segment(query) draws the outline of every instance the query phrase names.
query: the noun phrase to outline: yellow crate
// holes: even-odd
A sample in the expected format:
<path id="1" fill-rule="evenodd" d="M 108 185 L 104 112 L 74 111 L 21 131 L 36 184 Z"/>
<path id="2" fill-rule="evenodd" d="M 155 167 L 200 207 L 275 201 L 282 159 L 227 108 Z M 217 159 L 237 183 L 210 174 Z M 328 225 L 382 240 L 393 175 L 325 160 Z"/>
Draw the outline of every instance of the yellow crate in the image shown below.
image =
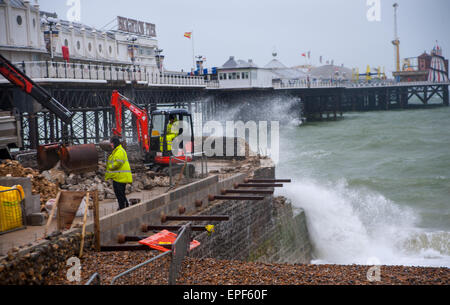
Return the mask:
<path id="1" fill-rule="evenodd" d="M 18 228 L 23 227 L 22 212 L 21 203 L 24 198 L 24 192 L 22 186 L 18 185 L 11 188 L 9 187 L 4 187 L 0 186 L 0 232 L 4 232 Z"/>

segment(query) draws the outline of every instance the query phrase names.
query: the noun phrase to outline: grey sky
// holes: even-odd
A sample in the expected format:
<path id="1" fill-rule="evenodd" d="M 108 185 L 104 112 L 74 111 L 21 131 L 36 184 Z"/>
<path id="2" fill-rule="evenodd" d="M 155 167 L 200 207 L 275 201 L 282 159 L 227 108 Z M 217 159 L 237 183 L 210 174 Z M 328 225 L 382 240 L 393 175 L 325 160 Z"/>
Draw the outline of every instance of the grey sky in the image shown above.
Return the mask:
<path id="1" fill-rule="evenodd" d="M 425 50 L 429 52 L 437 39 L 444 50 L 444 56 L 449 59 L 450 51 L 450 19 L 448 15 L 450 11 L 450 0 L 381 0 L 381 22 L 369 22 L 366 17 L 368 8 L 365 0 L 214 0 L 129 0 L 125 1 L 97 0 L 81 0 L 81 22 L 98 28 L 102 27 L 118 15 L 155 23 L 160 47 L 166 56 L 166 68 L 172 70 L 190 70 L 192 63 L 192 48 L 191 41 L 183 37 L 184 32 L 194 31 L 196 55 L 207 56 L 207 66 L 220 66 L 232 55 L 239 59 L 252 59 L 260 66 L 267 64 L 272 58 L 271 53 L 276 48 L 280 61 L 289 66 L 304 64 L 306 60 L 301 56 L 303 52 L 311 51 L 313 65 L 319 63 L 319 56 L 323 55 L 324 61 L 334 59 L 335 64 L 365 69 L 368 64 L 372 66 L 385 66 L 387 72 L 394 70 L 394 49 L 391 43 L 394 35 L 392 3 L 399 2 L 399 34 L 401 42 L 401 57 L 419 56 Z M 41 9 L 58 13 L 60 18 L 66 19 L 68 7 L 65 0 L 40 0 Z"/>

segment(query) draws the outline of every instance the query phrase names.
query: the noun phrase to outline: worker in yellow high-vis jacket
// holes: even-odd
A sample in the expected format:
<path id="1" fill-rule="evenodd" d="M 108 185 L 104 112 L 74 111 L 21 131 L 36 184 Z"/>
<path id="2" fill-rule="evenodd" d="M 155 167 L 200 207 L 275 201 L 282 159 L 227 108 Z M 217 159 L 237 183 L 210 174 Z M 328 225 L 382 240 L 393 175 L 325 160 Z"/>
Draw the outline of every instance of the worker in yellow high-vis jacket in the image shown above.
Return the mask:
<path id="1" fill-rule="evenodd" d="M 133 182 L 131 169 L 125 149 L 122 147 L 121 142 L 119 137 L 115 136 L 111 138 L 111 143 L 114 149 L 108 159 L 106 170 L 105 179 L 107 181 L 111 179 L 113 180 L 113 187 L 119 206 L 119 210 L 129 207 L 129 203 L 126 197 L 126 185 Z"/>
<path id="2" fill-rule="evenodd" d="M 168 152 L 172 151 L 172 147 L 174 139 L 179 136 L 178 132 L 180 123 L 175 115 L 170 115 L 169 118 L 169 122 L 167 126 L 166 136 L 167 150 Z M 161 137 L 160 139 L 161 152 L 163 152 L 164 137 Z"/>

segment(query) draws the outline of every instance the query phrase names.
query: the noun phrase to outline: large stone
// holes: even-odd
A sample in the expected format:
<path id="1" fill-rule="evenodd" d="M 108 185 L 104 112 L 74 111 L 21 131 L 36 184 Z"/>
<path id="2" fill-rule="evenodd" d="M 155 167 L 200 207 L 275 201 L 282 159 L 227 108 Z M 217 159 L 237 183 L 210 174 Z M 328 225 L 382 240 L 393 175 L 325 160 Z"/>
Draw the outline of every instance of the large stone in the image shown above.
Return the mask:
<path id="1" fill-rule="evenodd" d="M 126 195 L 128 195 L 132 193 L 134 189 L 132 185 L 128 184 L 127 183 L 126 190 Z"/>
<path id="2" fill-rule="evenodd" d="M 141 181 L 137 180 L 138 181 L 134 181 L 132 185 L 133 189 L 137 191 L 142 191 L 144 189 L 144 185 Z"/>
<path id="3" fill-rule="evenodd" d="M 114 199 L 116 198 L 115 195 L 114 191 L 112 189 L 108 188 L 106 188 L 105 191 L 105 198 L 108 199 Z"/>
<path id="4" fill-rule="evenodd" d="M 88 173 L 84 173 L 82 176 L 86 179 L 94 179 L 96 176 L 96 172 L 90 172 Z"/>
<path id="5" fill-rule="evenodd" d="M 72 173 L 72 174 L 69 175 L 66 179 L 66 183 L 71 185 L 75 185 L 78 184 L 79 178 L 79 176 Z"/>
<path id="6" fill-rule="evenodd" d="M 154 179 L 156 177 L 156 173 L 152 171 L 148 171 L 147 173 L 146 171 L 146 176 L 151 179 Z"/>
<path id="7" fill-rule="evenodd" d="M 41 226 L 45 225 L 46 221 L 46 217 L 45 214 L 41 213 L 37 213 L 29 215 L 28 215 L 26 219 L 27 221 L 27 225 L 30 226 Z"/>
<path id="8" fill-rule="evenodd" d="M 42 176 L 49 181 L 57 184 L 62 185 L 66 183 L 66 174 L 62 171 L 57 169 L 53 169 L 51 170 L 42 172 Z"/>

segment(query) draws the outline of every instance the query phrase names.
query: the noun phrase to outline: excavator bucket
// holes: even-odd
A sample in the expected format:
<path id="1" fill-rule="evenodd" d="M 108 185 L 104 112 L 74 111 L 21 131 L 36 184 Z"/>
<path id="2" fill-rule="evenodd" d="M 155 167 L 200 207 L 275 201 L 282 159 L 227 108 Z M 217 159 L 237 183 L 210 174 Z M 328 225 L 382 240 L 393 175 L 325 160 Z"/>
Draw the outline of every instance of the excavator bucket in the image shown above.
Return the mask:
<path id="1" fill-rule="evenodd" d="M 86 145 L 69 146 L 65 146 L 61 147 L 60 151 L 60 155 L 61 165 L 64 169 L 70 172 L 74 172 L 79 173 L 95 171 L 98 169 L 98 153 L 95 144 L 84 144 Z"/>
<path id="2" fill-rule="evenodd" d="M 43 145 L 39 146 L 37 150 L 37 158 L 39 169 L 43 171 L 49 170 L 55 167 L 60 160 L 59 153 L 60 148 L 60 144 L 56 143 L 52 144 Z"/>
<path id="3" fill-rule="evenodd" d="M 49 170 L 55 167 L 60 160 L 61 162 L 61 167 L 68 172 L 81 173 L 95 171 L 98 167 L 98 155 L 96 147 L 94 144 L 79 145 L 73 146 L 62 146 L 59 144 L 49 144 L 47 145 L 42 145 L 38 147 L 38 163 L 40 170 Z"/>

